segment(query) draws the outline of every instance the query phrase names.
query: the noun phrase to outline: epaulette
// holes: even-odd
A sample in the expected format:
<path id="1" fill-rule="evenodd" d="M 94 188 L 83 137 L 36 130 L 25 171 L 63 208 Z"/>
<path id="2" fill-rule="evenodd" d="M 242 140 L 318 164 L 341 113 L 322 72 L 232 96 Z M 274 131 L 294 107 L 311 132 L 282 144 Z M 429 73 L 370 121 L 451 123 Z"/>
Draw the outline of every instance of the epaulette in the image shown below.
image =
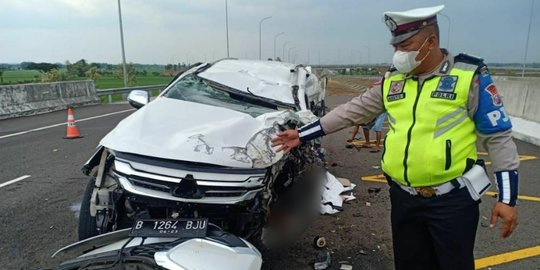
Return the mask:
<path id="1" fill-rule="evenodd" d="M 483 65 L 484 61 L 482 58 L 475 56 L 463 53 L 461 53 L 454 57 L 454 62 L 460 62 L 469 64 L 479 66 Z"/>
<path id="2" fill-rule="evenodd" d="M 388 68 L 388 69 L 385 73 L 384 78 L 388 78 L 393 75 L 395 75 L 395 73 L 399 73 L 399 72 L 393 65 Z"/>

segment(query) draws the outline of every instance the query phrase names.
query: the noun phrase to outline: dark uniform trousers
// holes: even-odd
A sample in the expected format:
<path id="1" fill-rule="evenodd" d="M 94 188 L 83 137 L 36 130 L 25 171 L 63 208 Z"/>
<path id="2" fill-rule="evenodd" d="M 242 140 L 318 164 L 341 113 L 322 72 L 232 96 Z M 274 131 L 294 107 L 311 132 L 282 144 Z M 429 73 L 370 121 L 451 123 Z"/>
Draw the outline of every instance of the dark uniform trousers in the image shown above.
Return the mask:
<path id="1" fill-rule="evenodd" d="M 479 201 L 474 201 L 470 196 L 466 188 L 455 189 L 445 195 L 428 198 L 417 196 L 412 196 L 394 183 L 390 187 L 391 207 L 392 205 L 391 217 L 395 266 L 395 270 L 474 270 L 474 260 L 473 251 L 479 216 Z"/>

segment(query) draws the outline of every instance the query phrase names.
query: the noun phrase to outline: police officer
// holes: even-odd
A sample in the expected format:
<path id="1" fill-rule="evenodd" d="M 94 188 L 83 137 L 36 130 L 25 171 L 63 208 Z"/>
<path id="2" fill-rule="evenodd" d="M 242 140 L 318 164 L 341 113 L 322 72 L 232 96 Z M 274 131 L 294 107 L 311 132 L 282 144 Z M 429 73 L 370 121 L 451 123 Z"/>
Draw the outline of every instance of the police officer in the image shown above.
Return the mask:
<path id="1" fill-rule="evenodd" d="M 478 161 L 476 143 L 478 139 L 490 154 L 499 193 L 498 200 L 493 207 L 490 227 L 494 227 L 500 217 L 504 224 L 500 232 L 501 239 L 508 237 L 517 225 L 517 211 L 515 207 L 517 196 L 519 159 L 511 133 L 511 123 L 505 112 L 501 98 L 482 59 L 462 54 L 454 56 L 446 50 L 439 47 L 439 33 L 436 16 L 445 6 L 438 6 L 398 12 L 384 12 L 383 19 L 392 34 L 391 44 L 394 48 L 393 65 L 385 75 L 380 87 L 374 87 L 363 94 L 338 107 L 320 119 L 297 130 L 287 130 L 278 134 L 273 140 L 274 145 L 287 152 L 303 142 L 332 133 L 356 124 L 367 122 L 384 111 L 388 113 L 390 129 L 385 140 L 385 149 L 382 156 L 382 169 L 390 184 L 391 214 L 395 269 L 426 269 L 465 270 L 474 269 L 473 249 L 479 216 L 479 200 L 473 199 L 471 186 L 464 183 L 465 176 Z"/>

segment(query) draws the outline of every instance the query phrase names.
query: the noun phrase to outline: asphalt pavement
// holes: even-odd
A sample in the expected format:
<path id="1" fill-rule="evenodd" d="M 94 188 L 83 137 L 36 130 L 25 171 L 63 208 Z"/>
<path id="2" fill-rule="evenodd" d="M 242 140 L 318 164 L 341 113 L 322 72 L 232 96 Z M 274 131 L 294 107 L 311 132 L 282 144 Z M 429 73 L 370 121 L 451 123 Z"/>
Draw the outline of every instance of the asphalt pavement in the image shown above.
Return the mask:
<path id="1" fill-rule="evenodd" d="M 29 175 L 30 177 L 0 188 L 0 197 L 2 201 L 0 208 L 0 269 L 35 269 L 51 266 L 58 262 L 50 259 L 50 255 L 58 249 L 77 240 L 77 218 L 73 210 L 78 208 L 87 179 L 80 171 L 80 167 L 94 152 L 101 138 L 107 133 L 122 119 L 132 112 L 131 107 L 125 104 L 115 104 L 84 107 L 75 109 L 76 120 L 129 110 L 125 112 L 109 115 L 104 117 L 77 122 L 77 127 L 84 138 L 69 140 L 62 137 L 66 135 L 66 125 L 62 125 L 12 136 L 11 135 L 66 122 L 67 116 L 65 111 L 56 112 L 34 116 L 4 120 L 0 120 L 0 185 L 8 181 Z"/>

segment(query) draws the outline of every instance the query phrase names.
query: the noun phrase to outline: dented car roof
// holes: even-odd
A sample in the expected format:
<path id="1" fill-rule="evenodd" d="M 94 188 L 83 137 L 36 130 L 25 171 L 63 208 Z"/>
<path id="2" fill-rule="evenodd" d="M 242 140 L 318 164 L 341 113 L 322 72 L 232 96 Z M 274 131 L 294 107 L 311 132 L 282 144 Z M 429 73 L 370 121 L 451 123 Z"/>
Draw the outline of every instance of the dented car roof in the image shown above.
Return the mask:
<path id="1" fill-rule="evenodd" d="M 197 76 L 210 80 L 250 94 L 275 100 L 290 104 L 295 104 L 294 98 L 292 92 L 292 86 L 296 84 L 295 65 L 288 63 L 269 61 L 239 60 L 234 59 L 226 59 L 217 62 Z"/>

